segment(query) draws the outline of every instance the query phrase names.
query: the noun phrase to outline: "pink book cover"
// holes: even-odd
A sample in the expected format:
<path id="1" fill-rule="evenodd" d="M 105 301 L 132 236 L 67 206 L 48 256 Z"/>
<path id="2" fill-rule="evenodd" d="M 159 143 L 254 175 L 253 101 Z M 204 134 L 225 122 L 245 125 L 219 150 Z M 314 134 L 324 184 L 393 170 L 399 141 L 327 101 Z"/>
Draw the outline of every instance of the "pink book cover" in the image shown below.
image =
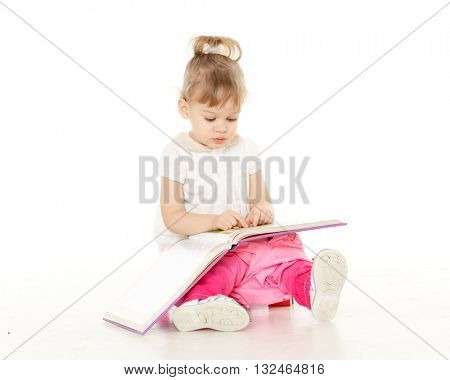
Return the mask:
<path id="1" fill-rule="evenodd" d="M 196 279 L 184 292 L 171 303 L 171 305 L 164 310 L 143 332 L 136 330 L 128 326 L 103 318 L 105 321 L 140 335 L 144 335 L 166 314 L 187 292 L 219 261 L 229 250 L 224 250 Z M 240 242 L 260 239 L 274 236 L 281 235 L 293 232 L 299 232 L 317 229 L 334 227 L 346 225 L 348 223 L 340 223 L 332 224 L 324 226 L 314 227 L 310 227 L 292 230 L 281 231 L 272 233 L 264 234 L 257 235 L 245 238 L 241 240 L 236 244 L 234 244 L 230 250 L 233 250 Z"/>

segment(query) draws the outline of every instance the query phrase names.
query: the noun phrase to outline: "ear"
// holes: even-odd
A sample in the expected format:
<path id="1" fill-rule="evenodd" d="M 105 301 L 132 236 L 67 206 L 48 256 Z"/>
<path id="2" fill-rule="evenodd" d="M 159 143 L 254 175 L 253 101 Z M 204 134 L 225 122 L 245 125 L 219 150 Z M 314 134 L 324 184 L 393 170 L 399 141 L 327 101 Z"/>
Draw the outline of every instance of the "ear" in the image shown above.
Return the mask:
<path id="1" fill-rule="evenodd" d="M 178 106 L 179 112 L 182 117 L 186 119 L 189 119 L 189 105 L 185 99 L 184 98 L 180 98 L 178 102 Z"/>

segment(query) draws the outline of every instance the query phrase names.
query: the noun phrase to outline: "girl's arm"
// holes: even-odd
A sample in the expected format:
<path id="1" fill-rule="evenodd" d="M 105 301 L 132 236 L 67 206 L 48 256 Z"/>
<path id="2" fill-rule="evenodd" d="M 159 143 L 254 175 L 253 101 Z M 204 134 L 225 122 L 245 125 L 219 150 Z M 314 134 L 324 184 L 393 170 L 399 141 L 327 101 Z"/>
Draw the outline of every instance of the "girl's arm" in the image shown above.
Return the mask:
<path id="1" fill-rule="evenodd" d="M 193 235 L 199 233 L 208 231 L 213 229 L 215 219 L 216 215 L 210 214 L 197 214 L 189 212 L 185 208 L 184 202 L 183 185 L 179 182 L 170 180 L 164 177 L 161 177 L 161 189 L 160 204 L 163 220 L 168 229 L 175 233 L 186 235 Z"/>
<path id="2" fill-rule="evenodd" d="M 274 210 L 262 176 L 261 169 L 250 175 L 249 178 L 249 197 L 250 211 L 245 220 L 248 224 L 259 225 L 273 222 L 274 216 Z"/>
<path id="3" fill-rule="evenodd" d="M 232 210 L 228 210 L 219 215 L 213 214 L 202 214 L 190 212 L 190 210 L 186 210 L 184 202 L 183 185 L 179 182 L 170 180 L 165 177 L 161 177 L 161 189 L 160 206 L 164 223 L 169 230 L 175 233 L 191 236 L 192 235 L 217 229 L 227 230 L 235 226 L 244 227 L 248 227 L 243 217 L 238 213 Z"/>

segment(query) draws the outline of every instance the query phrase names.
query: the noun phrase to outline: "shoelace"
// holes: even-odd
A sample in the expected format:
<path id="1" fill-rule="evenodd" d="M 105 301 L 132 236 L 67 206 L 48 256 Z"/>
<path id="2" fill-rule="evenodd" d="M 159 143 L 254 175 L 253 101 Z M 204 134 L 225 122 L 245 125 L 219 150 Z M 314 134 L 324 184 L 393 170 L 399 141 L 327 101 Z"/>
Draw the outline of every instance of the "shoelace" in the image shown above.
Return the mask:
<path id="1" fill-rule="evenodd" d="M 199 300 L 192 300 L 187 302 L 180 306 L 186 305 L 184 306 L 186 306 L 198 304 L 203 304 L 211 301 L 220 300 L 231 302 L 238 304 L 239 303 L 235 300 L 231 298 L 224 295 L 214 295 L 216 296 L 211 296 L 205 299 Z"/>

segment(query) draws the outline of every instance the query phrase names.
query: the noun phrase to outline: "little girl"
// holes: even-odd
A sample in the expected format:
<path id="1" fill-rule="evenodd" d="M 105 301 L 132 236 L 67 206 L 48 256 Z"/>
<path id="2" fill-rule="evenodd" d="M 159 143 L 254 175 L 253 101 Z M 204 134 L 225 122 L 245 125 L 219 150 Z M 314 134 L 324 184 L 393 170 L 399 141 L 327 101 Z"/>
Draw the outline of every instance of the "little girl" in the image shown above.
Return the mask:
<path id="1" fill-rule="evenodd" d="M 189 133 L 181 133 L 165 146 L 161 156 L 161 199 L 155 223 L 155 231 L 161 252 L 187 236 L 217 229 L 225 230 L 235 227 L 243 228 L 274 222 L 274 213 L 257 160 L 258 149 L 254 141 L 237 134 L 238 119 L 246 93 L 244 77 L 238 61 L 241 56 L 241 48 L 235 40 L 223 37 L 200 36 L 193 39 L 194 55 L 187 65 L 178 105 L 181 116 L 190 121 L 192 128 Z M 341 290 L 347 273 L 346 261 L 342 254 L 333 250 L 321 250 L 312 263 L 305 254 L 298 235 L 293 232 L 241 243 L 232 249 L 195 285 L 178 302 L 172 316 L 176 328 L 181 331 L 190 331 L 207 328 L 223 331 L 235 331 L 246 327 L 250 321 L 247 310 L 250 305 L 267 305 L 293 298 L 299 304 L 309 309 L 317 320 L 331 320 L 336 313 Z M 244 158 L 248 158 L 247 165 L 241 165 Z"/>

